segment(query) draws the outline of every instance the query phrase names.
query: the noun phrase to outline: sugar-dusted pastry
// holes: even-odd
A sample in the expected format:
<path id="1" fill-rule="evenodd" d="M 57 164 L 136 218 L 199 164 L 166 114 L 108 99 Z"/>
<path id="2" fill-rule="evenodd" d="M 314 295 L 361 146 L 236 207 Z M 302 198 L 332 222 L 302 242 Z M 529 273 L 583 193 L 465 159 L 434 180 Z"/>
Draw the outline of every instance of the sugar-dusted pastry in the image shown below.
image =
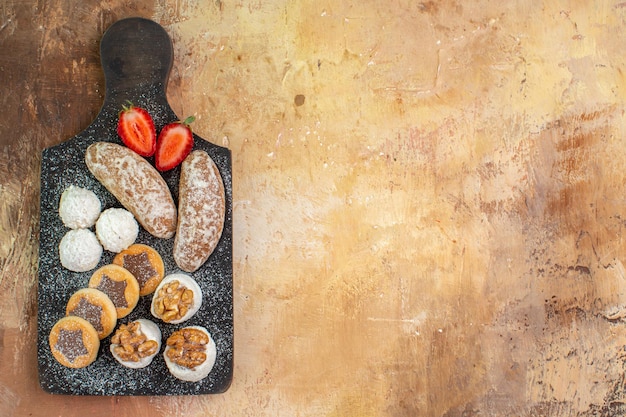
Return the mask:
<path id="1" fill-rule="evenodd" d="M 94 225 L 101 212 L 101 202 L 93 191 L 73 185 L 71 185 L 64 190 L 61 196 L 59 204 L 59 214 L 65 226 L 72 229 L 88 228 Z"/>
<path id="2" fill-rule="evenodd" d="M 117 323 L 117 315 L 115 306 L 109 297 L 102 291 L 92 288 L 84 288 L 75 292 L 70 298 L 66 307 L 66 316 L 78 316 L 88 321 L 94 327 L 98 334 L 100 340 L 111 334 Z"/>
<path id="3" fill-rule="evenodd" d="M 165 269 L 163 261 L 159 253 L 153 248 L 147 245 L 138 243 L 132 245 L 115 256 L 112 263 L 123 267 L 132 273 L 138 281 L 140 288 L 140 296 L 152 294 L 163 278 Z"/>
<path id="4" fill-rule="evenodd" d="M 199 326 L 189 326 L 176 331 L 167 339 L 164 354 L 164 358 L 167 366 L 171 374 L 177 378 L 186 381 L 195 382 L 207 377 L 213 368 L 216 360 L 216 346 L 214 341 L 206 328 Z"/>
<path id="5" fill-rule="evenodd" d="M 202 293 L 200 288 L 196 281 L 191 277 L 182 273 L 175 273 L 165 277 L 154 292 L 151 307 L 151 312 L 153 316 L 167 323 L 176 324 L 186 321 L 194 315 L 200 308 L 202 301 Z"/>
<path id="6" fill-rule="evenodd" d="M 113 264 L 109 264 L 101 267 L 94 272 L 89 280 L 88 287 L 97 289 L 103 292 L 108 296 L 115 306 L 118 319 L 125 317 L 136 307 L 139 299 L 139 285 L 135 277 L 126 269 L 118 265 Z"/>
<path id="7" fill-rule="evenodd" d="M 95 234 L 90 229 L 72 229 L 67 232 L 60 241 L 59 248 L 59 255 L 62 266 L 74 272 L 85 272 L 94 269 L 100 261 L 102 255 L 103 249 Z"/>
<path id="8" fill-rule="evenodd" d="M 53 327 L 49 335 L 49 345 L 52 353 L 55 359 L 64 366 L 71 368 L 82 368 L 87 366 L 94 362 L 97 356 L 100 344 L 100 340 L 94 327 L 86 320 L 80 317 L 72 316 L 67 316 L 60 319 Z"/>
<path id="9" fill-rule="evenodd" d="M 115 359 L 124 366 L 135 369 L 143 368 L 149 365 L 161 348 L 161 332 L 157 325 L 151 321 L 146 319 L 138 319 L 136 321 L 120 325 L 114 334 L 111 339 L 110 351 Z"/>
<path id="10" fill-rule="evenodd" d="M 173 249 L 173 255 L 176 263 L 183 271 L 194 272 L 203 265 L 217 246 L 223 231 L 225 216 L 225 190 L 219 170 L 209 155 L 205 151 L 195 150 L 182 163 L 179 184 L 178 222 Z"/>
<path id="11" fill-rule="evenodd" d="M 139 226 L 132 213 L 122 208 L 109 208 L 102 212 L 96 223 L 96 234 L 104 249 L 117 253 L 127 248 L 134 243 L 138 235 L 139 230 Z"/>
<path id="12" fill-rule="evenodd" d="M 87 167 L 97 180 L 107 188 L 127 210 L 131 212 L 147 232 L 158 238 L 171 238 L 176 231 L 177 217 L 177 210 L 167 184 L 159 172 L 145 159 L 127 147 L 113 143 L 103 142 L 95 142 L 88 147 L 85 156 L 85 160 Z"/>

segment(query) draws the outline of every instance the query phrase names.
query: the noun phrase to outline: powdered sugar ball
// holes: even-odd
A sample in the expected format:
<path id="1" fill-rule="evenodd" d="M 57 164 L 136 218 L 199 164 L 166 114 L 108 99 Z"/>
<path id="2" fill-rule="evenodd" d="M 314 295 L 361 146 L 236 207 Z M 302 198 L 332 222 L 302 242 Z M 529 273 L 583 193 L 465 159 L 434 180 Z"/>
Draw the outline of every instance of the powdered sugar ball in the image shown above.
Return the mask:
<path id="1" fill-rule="evenodd" d="M 96 234 L 105 249 L 112 252 L 118 253 L 127 248 L 134 243 L 138 235 L 139 229 L 138 223 L 130 212 L 122 208 L 110 208 L 102 212 L 96 223 Z"/>
<path id="2" fill-rule="evenodd" d="M 101 205 L 100 201 L 94 192 L 90 190 L 72 185 L 65 189 L 61 196 L 59 206 L 59 214 L 65 226 L 72 229 L 88 228 L 94 225 L 101 212 Z"/>
<path id="3" fill-rule="evenodd" d="M 83 272 L 88 271 L 96 267 L 100 260 L 103 249 L 95 234 L 90 229 L 71 229 L 63 237 L 59 245 L 59 252 L 61 264 L 66 268 L 72 271 L 79 272 Z"/>

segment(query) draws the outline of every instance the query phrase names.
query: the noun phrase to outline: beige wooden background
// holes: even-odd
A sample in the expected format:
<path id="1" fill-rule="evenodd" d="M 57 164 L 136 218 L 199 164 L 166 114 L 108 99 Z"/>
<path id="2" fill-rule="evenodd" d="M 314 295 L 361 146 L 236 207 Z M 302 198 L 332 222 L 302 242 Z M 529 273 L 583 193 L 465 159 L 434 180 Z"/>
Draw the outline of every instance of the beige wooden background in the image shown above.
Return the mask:
<path id="1" fill-rule="evenodd" d="M 150 0 L 139 2 L 120 0 L 0 0 L 0 415 L 15 416 L 552 416 L 626 416 L 626 195 L 626 3 L 618 1 L 356 0 Z M 209 141 L 228 146 L 233 152 L 234 202 L 235 367 L 232 387 L 222 395 L 194 397 L 88 398 L 48 396 L 38 387 L 35 350 L 40 150 L 74 136 L 90 123 L 102 104 L 104 87 L 97 42 L 109 24 L 128 16 L 144 16 L 161 23 L 172 36 L 176 56 L 167 95 L 179 116 L 196 115 L 195 132 Z"/>

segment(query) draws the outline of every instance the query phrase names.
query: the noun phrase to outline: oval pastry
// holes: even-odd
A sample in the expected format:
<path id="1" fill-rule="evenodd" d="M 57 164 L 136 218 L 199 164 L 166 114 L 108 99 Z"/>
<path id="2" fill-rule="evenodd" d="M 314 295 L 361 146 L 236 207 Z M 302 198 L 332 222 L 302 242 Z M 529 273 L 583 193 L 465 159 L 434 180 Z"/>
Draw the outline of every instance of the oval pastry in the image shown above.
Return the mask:
<path id="1" fill-rule="evenodd" d="M 117 315 L 115 306 L 109 297 L 102 291 L 92 288 L 84 288 L 75 292 L 70 298 L 66 307 L 66 316 L 78 316 L 88 321 L 95 329 L 100 340 L 111 334 L 117 323 Z"/>
<path id="2" fill-rule="evenodd" d="M 171 238 L 175 233 L 177 221 L 177 210 L 170 191 L 162 176 L 149 162 L 127 147 L 112 143 L 104 142 L 96 142 L 88 147 L 85 156 L 85 161 L 89 170 L 108 191 L 112 193 L 123 206 L 134 215 L 136 219 L 144 228 L 149 233 L 158 238 Z"/>
<path id="3" fill-rule="evenodd" d="M 100 344 L 100 340 L 94 327 L 86 320 L 80 317 L 72 316 L 67 316 L 59 320 L 53 327 L 49 336 L 49 345 L 54 358 L 62 365 L 71 368 L 82 368 L 87 366 L 94 362 L 97 356 Z"/>
<path id="4" fill-rule="evenodd" d="M 126 269 L 118 265 L 110 264 L 101 267 L 93 273 L 88 283 L 88 287 L 97 289 L 103 292 L 108 296 L 115 306 L 118 319 L 125 317 L 136 307 L 139 299 L 139 285 L 133 274 Z"/>
<path id="5" fill-rule="evenodd" d="M 223 182 L 217 166 L 205 151 L 195 150 L 182 162 L 179 185 L 178 221 L 173 251 L 175 261 L 182 270 L 188 272 L 193 272 L 200 268 L 215 249 L 221 237 L 224 225 L 225 215 L 225 192 Z"/>
<path id="6" fill-rule="evenodd" d="M 174 332 L 166 341 L 166 347 L 163 354 L 168 369 L 173 376 L 184 381 L 196 382 L 206 377 L 211 372 L 216 360 L 216 345 L 206 328 L 199 326 L 189 326 Z"/>
<path id="7" fill-rule="evenodd" d="M 164 264 L 160 255 L 156 250 L 149 246 L 144 244 L 134 244 L 115 256 L 112 263 L 121 266 L 131 272 L 138 282 L 140 288 L 139 295 L 144 296 L 153 293 L 156 288 L 164 277 Z"/>
<path id="8" fill-rule="evenodd" d="M 154 293 L 151 306 L 151 312 L 154 317 L 158 318 L 167 323 L 176 324 L 186 321 L 194 315 L 200 308 L 202 301 L 202 293 L 200 287 L 194 279 L 186 274 L 177 273 L 166 276 L 161 282 Z"/>
<path id="9" fill-rule="evenodd" d="M 143 368 L 149 365 L 160 349 L 161 345 L 161 332 L 157 325 L 151 321 L 146 319 L 139 319 L 135 321 L 127 324 L 122 324 L 116 331 L 111 340 L 110 350 L 113 356 L 118 362 L 124 366 L 135 369 Z"/>

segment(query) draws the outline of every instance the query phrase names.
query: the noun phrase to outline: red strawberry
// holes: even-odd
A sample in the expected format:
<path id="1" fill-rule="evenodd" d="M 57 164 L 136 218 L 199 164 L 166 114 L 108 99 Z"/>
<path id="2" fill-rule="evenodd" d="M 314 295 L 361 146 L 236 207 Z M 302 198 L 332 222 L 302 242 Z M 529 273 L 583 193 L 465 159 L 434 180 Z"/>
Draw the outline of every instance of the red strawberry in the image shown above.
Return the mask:
<path id="1" fill-rule="evenodd" d="M 156 168 L 160 171 L 166 171 L 175 167 L 181 163 L 192 150 L 194 143 L 193 135 L 189 125 L 196 119 L 193 115 L 184 120 L 168 124 L 160 132 L 157 142 L 157 147 L 155 155 L 155 162 Z"/>
<path id="2" fill-rule="evenodd" d="M 153 155 L 156 149 L 156 132 L 152 118 L 146 110 L 139 107 L 135 107 L 130 101 L 127 105 L 123 106 L 123 110 L 120 112 L 117 131 L 123 142 L 126 146 L 140 155 L 147 157 Z"/>

